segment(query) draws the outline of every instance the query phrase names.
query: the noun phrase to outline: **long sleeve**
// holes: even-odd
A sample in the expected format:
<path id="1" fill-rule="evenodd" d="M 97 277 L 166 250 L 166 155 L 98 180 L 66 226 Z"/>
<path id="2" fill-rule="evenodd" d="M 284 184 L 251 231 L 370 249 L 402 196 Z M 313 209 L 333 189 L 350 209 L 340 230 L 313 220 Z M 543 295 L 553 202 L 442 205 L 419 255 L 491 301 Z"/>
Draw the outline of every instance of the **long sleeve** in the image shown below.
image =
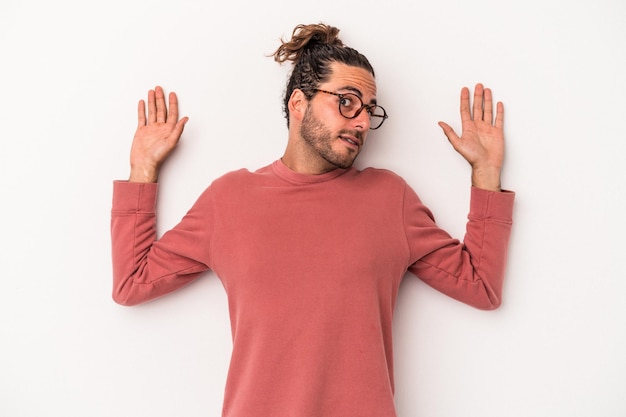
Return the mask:
<path id="1" fill-rule="evenodd" d="M 156 206 L 157 184 L 144 184 L 115 181 L 114 185 L 111 218 L 111 230 L 113 277 L 113 299 L 118 303 L 124 305 L 135 305 L 169 293 L 187 284 L 209 267 L 200 259 L 207 246 L 203 237 L 203 221 L 189 214 L 177 227 L 163 236 L 160 240 L 156 240 Z"/>
<path id="2" fill-rule="evenodd" d="M 472 188 L 467 227 L 463 242 L 454 239 L 435 225 L 430 212 L 426 211 L 431 220 L 421 219 L 422 225 L 417 217 L 424 217 L 424 210 L 417 196 L 409 188 L 405 199 L 405 212 L 408 238 L 414 263 L 409 267 L 410 271 L 432 287 L 460 301 L 480 309 L 490 310 L 500 306 L 504 278 L 508 247 L 512 224 L 512 211 L 515 194 L 507 191 L 498 193 Z M 422 243 L 429 242 L 427 246 Z M 424 220 L 428 226 L 424 226 Z"/>

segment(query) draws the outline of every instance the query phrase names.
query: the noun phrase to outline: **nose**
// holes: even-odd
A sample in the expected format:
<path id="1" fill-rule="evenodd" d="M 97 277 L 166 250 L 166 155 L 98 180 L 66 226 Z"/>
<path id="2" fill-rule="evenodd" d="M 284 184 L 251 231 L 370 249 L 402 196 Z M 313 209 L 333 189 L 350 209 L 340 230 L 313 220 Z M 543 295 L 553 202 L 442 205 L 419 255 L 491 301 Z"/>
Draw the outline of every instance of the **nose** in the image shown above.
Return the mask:
<path id="1" fill-rule="evenodd" d="M 363 131 L 365 131 L 369 130 L 369 129 L 371 122 L 368 111 L 364 106 L 360 111 L 358 115 L 353 119 L 352 119 L 355 124 L 355 128 L 357 128 Z"/>

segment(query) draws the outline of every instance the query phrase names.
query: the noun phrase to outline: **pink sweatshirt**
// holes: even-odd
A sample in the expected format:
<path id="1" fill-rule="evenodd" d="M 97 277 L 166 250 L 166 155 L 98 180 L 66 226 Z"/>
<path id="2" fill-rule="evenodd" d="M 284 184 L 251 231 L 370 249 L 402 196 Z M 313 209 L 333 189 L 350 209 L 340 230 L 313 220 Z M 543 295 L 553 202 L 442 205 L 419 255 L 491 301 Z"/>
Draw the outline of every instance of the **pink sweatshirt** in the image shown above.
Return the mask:
<path id="1" fill-rule="evenodd" d="M 295 173 L 278 161 L 255 172 L 240 170 L 221 177 L 208 187 L 180 223 L 157 240 L 155 226 L 156 184 L 115 182 L 112 214 L 113 298 L 122 305 L 134 305 L 166 294 L 192 281 L 208 268 L 214 271 L 222 282 L 228 295 L 233 341 L 233 349 L 224 398 L 223 417 L 298 417 L 302 416 L 345 417 L 395 417 L 393 375 L 392 318 L 400 283 L 407 269 L 441 292 L 480 309 L 494 309 L 500 304 L 514 194 L 472 189 L 469 219 L 463 244 L 437 227 L 430 212 L 403 179 L 388 171 L 369 168 L 361 171 L 352 168 L 314 176 Z"/>

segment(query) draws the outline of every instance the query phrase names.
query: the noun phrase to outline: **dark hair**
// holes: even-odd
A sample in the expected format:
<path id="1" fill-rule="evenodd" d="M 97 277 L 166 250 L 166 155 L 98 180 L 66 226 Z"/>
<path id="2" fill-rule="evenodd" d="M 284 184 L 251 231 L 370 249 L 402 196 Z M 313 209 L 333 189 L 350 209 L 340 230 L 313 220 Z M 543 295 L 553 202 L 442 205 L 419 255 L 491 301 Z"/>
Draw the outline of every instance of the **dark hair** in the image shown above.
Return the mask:
<path id="1" fill-rule="evenodd" d="M 275 61 L 281 63 L 292 60 L 293 66 L 286 89 L 283 102 L 283 111 L 289 127 L 289 114 L 288 103 L 294 89 L 301 89 L 308 99 L 312 98 L 319 85 L 327 80 L 331 74 L 330 64 L 337 62 L 362 68 L 368 71 L 374 76 L 373 68 L 365 56 L 352 48 L 345 46 L 338 36 L 339 28 L 320 23 L 305 25 L 301 24 L 295 27 L 290 41 L 281 40 L 281 45 L 273 55 Z"/>

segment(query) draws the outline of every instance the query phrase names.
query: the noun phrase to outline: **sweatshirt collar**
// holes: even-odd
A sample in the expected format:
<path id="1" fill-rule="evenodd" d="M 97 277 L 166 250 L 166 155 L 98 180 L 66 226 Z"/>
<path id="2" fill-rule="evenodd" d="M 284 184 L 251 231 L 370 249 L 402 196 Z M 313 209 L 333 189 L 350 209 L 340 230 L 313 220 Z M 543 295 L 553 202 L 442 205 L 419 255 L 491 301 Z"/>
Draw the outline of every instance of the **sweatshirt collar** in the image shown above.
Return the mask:
<path id="1" fill-rule="evenodd" d="M 337 178 L 353 168 L 346 169 L 338 168 L 332 171 L 326 173 L 314 175 L 312 174 L 304 174 L 296 172 L 292 170 L 284 164 L 282 160 L 278 158 L 272 165 L 273 170 L 278 177 L 293 184 L 313 184 L 328 181 Z"/>

